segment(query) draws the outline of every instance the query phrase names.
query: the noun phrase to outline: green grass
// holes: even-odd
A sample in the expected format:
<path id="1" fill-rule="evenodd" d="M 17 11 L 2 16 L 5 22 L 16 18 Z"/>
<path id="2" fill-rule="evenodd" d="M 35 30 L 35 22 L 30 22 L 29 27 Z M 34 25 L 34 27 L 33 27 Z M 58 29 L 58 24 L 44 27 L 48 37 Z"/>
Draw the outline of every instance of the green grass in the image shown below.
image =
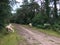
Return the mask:
<path id="1" fill-rule="evenodd" d="M 4 34 L 5 29 L 2 34 L 1 32 L 0 34 L 0 45 L 28 45 L 26 39 L 24 38 L 19 34 L 18 33 L 14 27 L 15 31 L 14 33 Z"/>
<path id="2" fill-rule="evenodd" d="M 39 31 L 46 34 L 53 36 L 60 37 L 60 34 L 58 32 L 54 31 L 51 29 L 38 29 L 38 31 Z"/>
<path id="3" fill-rule="evenodd" d="M 0 34 L 0 45 L 18 45 L 17 34 L 16 33 L 12 33 L 7 35 Z M 1 39 L 1 37 L 2 37 L 2 38 Z"/>
<path id="4" fill-rule="evenodd" d="M 48 35 L 59 37 L 60 37 L 60 33 L 57 32 L 52 30 L 53 29 L 42 29 L 35 27 L 31 27 L 28 25 L 23 25 L 24 27 L 29 28 L 33 30 L 36 30 L 40 32 L 44 33 Z"/>
<path id="5" fill-rule="evenodd" d="M 6 35 L 0 34 L 0 45 L 19 45 L 21 43 L 22 45 L 24 43 L 25 44 L 24 42 L 25 40 L 22 36 L 18 35 L 15 31 L 14 33 L 11 33 Z M 23 42 L 23 43 L 22 43 L 22 42 Z"/>

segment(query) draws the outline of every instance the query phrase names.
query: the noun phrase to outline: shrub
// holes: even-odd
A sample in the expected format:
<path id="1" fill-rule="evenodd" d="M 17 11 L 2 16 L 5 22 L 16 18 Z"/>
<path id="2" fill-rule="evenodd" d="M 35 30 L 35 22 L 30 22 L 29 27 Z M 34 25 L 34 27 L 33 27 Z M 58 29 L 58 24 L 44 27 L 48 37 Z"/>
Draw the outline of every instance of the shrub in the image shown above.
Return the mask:
<path id="1" fill-rule="evenodd" d="M 60 25 L 58 24 L 54 24 L 52 28 L 56 31 L 59 32 L 60 32 Z"/>
<path id="2" fill-rule="evenodd" d="M 35 26 L 37 24 L 38 26 L 39 24 L 42 25 L 47 22 L 47 16 L 45 15 L 41 15 L 43 14 L 39 13 L 36 15 L 35 16 L 32 20 L 32 22 Z"/>

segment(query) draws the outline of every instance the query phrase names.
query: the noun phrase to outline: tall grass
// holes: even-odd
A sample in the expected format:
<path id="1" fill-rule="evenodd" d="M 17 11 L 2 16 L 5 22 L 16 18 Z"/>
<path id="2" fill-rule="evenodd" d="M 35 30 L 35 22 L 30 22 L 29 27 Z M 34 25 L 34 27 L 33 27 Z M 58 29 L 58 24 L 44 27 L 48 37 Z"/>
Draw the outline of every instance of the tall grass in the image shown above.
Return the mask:
<path id="1" fill-rule="evenodd" d="M 11 33 L 6 35 L 0 34 L 0 45 L 18 45 L 17 34 L 15 33 Z"/>

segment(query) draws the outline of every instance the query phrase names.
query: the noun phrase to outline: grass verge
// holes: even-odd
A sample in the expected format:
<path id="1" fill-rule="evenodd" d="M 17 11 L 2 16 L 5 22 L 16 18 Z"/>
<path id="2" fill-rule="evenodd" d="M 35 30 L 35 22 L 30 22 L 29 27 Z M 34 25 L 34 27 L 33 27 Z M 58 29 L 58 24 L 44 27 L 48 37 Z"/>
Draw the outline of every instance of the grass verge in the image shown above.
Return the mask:
<path id="1" fill-rule="evenodd" d="M 10 33 L 6 35 L 0 34 L 0 45 L 20 45 L 20 44 L 23 44 L 22 42 L 26 40 L 20 36 L 23 37 L 17 34 L 15 31 L 14 33 Z M 24 43 L 24 44 L 26 44 Z"/>
<path id="2" fill-rule="evenodd" d="M 17 34 L 16 33 L 12 33 L 7 35 L 2 35 L 1 33 L 0 37 L 0 45 L 18 45 Z M 2 37 L 2 38 L 1 39 L 1 37 Z"/>
<path id="3" fill-rule="evenodd" d="M 51 29 L 38 29 L 38 31 L 39 31 L 46 34 L 53 36 L 60 37 L 60 34 L 58 32 L 54 31 Z"/>

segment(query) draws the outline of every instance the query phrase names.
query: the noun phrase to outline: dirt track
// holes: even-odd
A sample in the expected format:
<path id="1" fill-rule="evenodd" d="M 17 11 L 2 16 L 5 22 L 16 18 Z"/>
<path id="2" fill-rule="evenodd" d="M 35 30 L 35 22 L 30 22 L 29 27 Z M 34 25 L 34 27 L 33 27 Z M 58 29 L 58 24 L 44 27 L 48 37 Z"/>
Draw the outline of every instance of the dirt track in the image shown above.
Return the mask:
<path id="1" fill-rule="evenodd" d="M 17 24 L 13 24 L 19 34 L 21 35 L 27 40 L 28 44 L 29 45 L 60 45 L 60 38 L 55 37 L 53 36 L 49 36 L 45 34 L 40 32 L 39 34 L 37 30 L 37 32 L 35 32 L 30 29 L 29 29 Z"/>

